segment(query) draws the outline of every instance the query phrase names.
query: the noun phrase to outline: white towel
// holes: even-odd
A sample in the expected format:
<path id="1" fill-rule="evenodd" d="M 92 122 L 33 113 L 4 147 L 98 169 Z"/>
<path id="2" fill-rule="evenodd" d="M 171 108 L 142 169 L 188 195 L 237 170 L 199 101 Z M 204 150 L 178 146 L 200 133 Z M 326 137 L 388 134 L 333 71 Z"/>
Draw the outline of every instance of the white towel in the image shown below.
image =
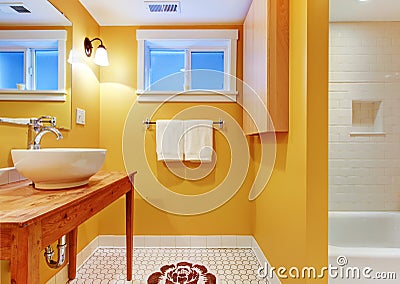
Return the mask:
<path id="1" fill-rule="evenodd" d="M 182 120 L 156 120 L 156 145 L 157 157 L 159 161 L 183 161 L 183 143 L 184 125 Z"/>
<path id="2" fill-rule="evenodd" d="M 212 162 L 213 146 L 213 122 L 210 120 L 185 120 L 184 123 L 184 149 L 185 161 L 202 162 Z"/>

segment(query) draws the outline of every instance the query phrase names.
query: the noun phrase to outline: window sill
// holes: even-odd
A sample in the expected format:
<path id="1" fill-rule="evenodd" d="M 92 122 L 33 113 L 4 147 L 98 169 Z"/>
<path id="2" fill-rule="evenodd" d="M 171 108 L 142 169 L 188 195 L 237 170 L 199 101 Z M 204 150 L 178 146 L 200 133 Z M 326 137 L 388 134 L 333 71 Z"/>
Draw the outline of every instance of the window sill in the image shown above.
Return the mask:
<path id="1" fill-rule="evenodd" d="M 29 90 L 0 90 L 0 101 L 43 101 L 62 102 L 66 102 L 66 91 L 51 91 Z"/>
<path id="2" fill-rule="evenodd" d="M 137 90 L 136 94 L 138 95 L 137 102 L 236 102 L 238 93 L 237 91 L 186 91 L 181 93 L 172 91 L 143 91 Z"/>

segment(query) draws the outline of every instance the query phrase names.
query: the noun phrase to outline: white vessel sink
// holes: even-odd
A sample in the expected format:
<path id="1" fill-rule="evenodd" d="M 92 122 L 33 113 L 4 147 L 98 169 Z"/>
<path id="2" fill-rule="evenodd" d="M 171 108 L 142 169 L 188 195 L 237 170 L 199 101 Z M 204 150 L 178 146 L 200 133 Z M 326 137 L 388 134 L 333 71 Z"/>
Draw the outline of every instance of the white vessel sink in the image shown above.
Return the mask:
<path id="1" fill-rule="evenodd" d="M 105 149 L 77 148 L 45 148 L 47 149 L 31 150 L 19 149 L 11 150 L 12 157 L 15 167 L 20 174 L 34 182 L 35 188 L 52 190 L 69 188 L 84 185 L 88 183 L 90 177 L 100 170 L 104 162 L 106 151 Z"/>

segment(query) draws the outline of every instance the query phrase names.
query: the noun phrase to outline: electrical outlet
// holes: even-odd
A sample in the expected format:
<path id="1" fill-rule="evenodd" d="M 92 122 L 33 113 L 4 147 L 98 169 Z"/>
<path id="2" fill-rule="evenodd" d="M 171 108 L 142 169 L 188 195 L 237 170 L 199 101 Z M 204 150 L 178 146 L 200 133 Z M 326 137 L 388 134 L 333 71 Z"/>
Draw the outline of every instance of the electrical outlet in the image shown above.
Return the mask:
<path id="1" fill-rule="evenodd" d="M 83 125 L 85 125 L 85 110 L 78 108 L 76 108 L 76 124 Z"/>

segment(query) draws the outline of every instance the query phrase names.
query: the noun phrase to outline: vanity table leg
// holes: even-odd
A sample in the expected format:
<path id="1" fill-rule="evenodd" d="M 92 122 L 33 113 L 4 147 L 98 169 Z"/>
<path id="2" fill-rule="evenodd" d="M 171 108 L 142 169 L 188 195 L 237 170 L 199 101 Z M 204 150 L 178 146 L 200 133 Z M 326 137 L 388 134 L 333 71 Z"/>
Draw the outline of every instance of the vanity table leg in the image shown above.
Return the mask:
<path id="1" fill-rule="evenodd" d="M 133 249 L 133 193 L 134 189 L 132 188 L 131 190 L 126 193 L 126 242 L 127 264 L 127 279 L 128 281 L 132 280 Z"/>
<path id="2" fill-rule="evenodd" d="M 72 280 L 76 278 L 76 271 L 77 261 L 76 263 L 77 255 L 77 238 L 78 228 L 74 228 L 71 232 L 68 233 L 68 253 L 69 257 L 68 276 L 69 280 Z"/>
<path id="3" fill-rule="evenodd" d="M 41 245 L 41 227 L 36 223 L 27 226 L 15 227 L 12 234 L 11 261 L 10 259 L 11 281 L 12 284 L 23 284 L 40 283 L 40 276 L 39 269 Z"/>

